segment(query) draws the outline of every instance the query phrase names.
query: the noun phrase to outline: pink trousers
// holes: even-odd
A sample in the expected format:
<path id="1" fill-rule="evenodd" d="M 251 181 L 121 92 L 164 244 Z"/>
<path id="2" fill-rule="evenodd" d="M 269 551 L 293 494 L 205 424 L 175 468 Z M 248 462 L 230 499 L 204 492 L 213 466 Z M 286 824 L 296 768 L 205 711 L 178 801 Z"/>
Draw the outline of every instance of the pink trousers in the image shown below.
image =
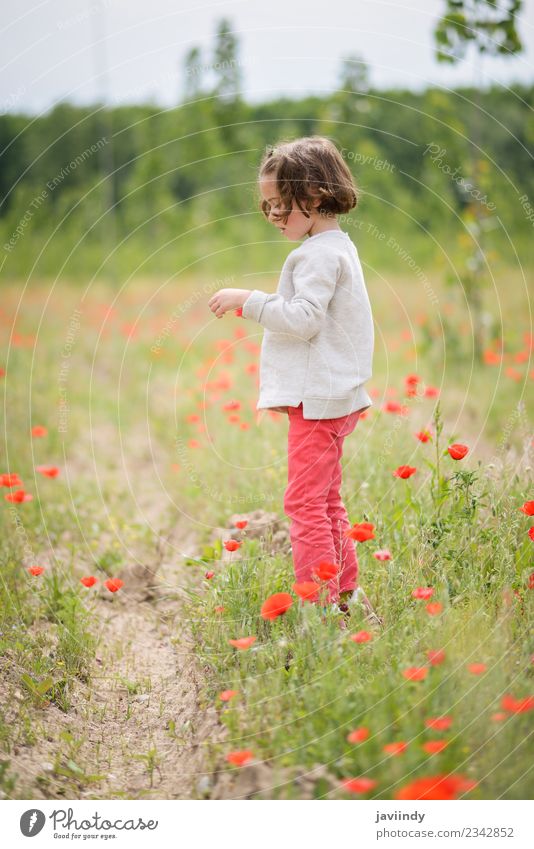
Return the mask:
<path id="1" fill-rule="evenodd" d="M 288 485 L 284 495 L 284 509 L 290 520 L 290 535 L 296 582 L 313 581 L 313 569 L 322 561 L 334 562 L 340 566 L 337 576 L 328 582 L 328 601 L 337 601 L 340 592 L 355 589 L 358 585 L 358 563 L 354 541 L 342 535 L 351 526 L 340 492 L 342 480 L 341 459 L 345 437 L 354 432 L 361 410 L 340 418 L 304 420 L 301 402 L 298 407 L 288 406 L 289 427 L 288 432 Z"/>

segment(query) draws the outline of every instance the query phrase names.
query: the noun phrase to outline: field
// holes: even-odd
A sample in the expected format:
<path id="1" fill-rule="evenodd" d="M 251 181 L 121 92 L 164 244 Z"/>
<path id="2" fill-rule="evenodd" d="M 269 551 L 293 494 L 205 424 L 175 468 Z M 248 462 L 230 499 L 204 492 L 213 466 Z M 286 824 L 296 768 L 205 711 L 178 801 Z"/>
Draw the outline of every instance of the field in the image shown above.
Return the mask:
<path id="1" fill-rule="evenodd" d="M 471 357 L 472 328 L 464 300 L 431 279 L 434 303 L 409 276 L 367 274 L 376 332 L 374 375 L 368 385 L 374 402 L 344 446 L 344 495 L 351 522 L 373 524 L 373 537 L 357 545 L 361 583 L 385 622 L 382 630 L 370 627 L 357 609 L 345 630 L 336 614 L 296 596 L 283 498 L 287 471 L 285 415 L 255 412 L 261 327 L 229 313 L 218 321 L 206 307 L 216 279 L 134 279 L 115 293 L 105 283 L 37 282 L 5 285 L 0 314 L 0 372 L 4 390 L 0 522 L 2 620 L 0 634 L 2 683 L 0 785 L 4 799 L 378 798 L 532 799 L 534 540 L 532 389 L 534 374 L 528 292 L 520 272 L 503 268 L 485 301 L 490 339 L 481 364 Z M 292 602 L 287 612 L 271 620 L 260 615 L 263 602 L 274 593 L 289 593 Z M 447 449 L 452 443 L 468 446 L 463 459 L 453 459 Z M 273 291 L 277 281 L 256 279 L 248 285 Z M 406 480 L 392 474 L 402 464 L 417 470 Z M 228 642 L 254 636 L 247 649 Z M 232 538 L 241 544 L 232 552 L 223 544 Z"/>

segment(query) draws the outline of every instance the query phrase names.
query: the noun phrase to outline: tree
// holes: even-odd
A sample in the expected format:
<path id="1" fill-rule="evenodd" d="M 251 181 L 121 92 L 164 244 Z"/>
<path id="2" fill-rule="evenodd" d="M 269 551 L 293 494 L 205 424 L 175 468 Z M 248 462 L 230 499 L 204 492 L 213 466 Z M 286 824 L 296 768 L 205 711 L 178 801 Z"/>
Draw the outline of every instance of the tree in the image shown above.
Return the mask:
<path id="1" fill-rule="evenodd" d="M 522 47 L 516 27 L 516 17 L 522 6 L 522 0 L 446 0 L 445 15 L 439 20 L 434 33 L 436 44 L 436 54 L 438 61 L 456 64 L 465 57 L 471 44 L 475 47 L 475 56 L 480 59 L 483 55 L 498 56 L 511 56 L 521 51 Z M 483 245 L 485 229 L 492 226 L 488 210 L 477 198 L 485 193 L 479 191 L 483 176 L 485 162 L 480 157 L 481 133 L 481 114 L 480 87 L 478 79 L 475 83 L 474 109 L 469 112 L 470 160 L 470 181 L 467 185 L 468 190 L 458 194 L 458 212 L 463 221 L 465 230 L 470 236 L 471 254 L 466 257 L 462 278 L 468 303 L 472 312 L 474 333 L 474 357 L 482 362 L 484 345 L 484 322 L 482 306 L 483 275 L 486 259 Z"/>
<path id="2" fill-rule="evenodd" d="M 222 18 L 217 26 L 214 56 L 212 67 L 216 77 L 214 92 L 222 102 L 231 103 L 240 99 L 240 92 L 242 85 L 242 78 L 238 55 L 238 40 L 232 31 L 230 21 Z"/>
<path id="3" fill-rule="evenodd" d="M 193 46 L 186 54 L 183 65 L 185 82 L 184 87 L 184 102 L 190 102 L 198 99 L 202 92 L 202 81 L 203 67 L 201 63 L 201 52 L 199 47 Z"/>

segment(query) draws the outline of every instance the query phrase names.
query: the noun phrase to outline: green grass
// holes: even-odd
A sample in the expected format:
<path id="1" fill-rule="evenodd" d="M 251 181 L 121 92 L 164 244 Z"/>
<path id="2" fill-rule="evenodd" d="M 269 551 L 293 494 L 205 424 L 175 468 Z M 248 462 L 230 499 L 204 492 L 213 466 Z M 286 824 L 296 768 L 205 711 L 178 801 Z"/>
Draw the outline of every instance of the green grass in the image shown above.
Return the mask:
<path id="1" fill-rule="evenodd" d="M 261 604 L 271 592 L 290 592 L 294 578 L 290 558 L 270 555 L 260 540 L 244 536 L 242 559 L 223 566 L 221 544 L 213 544 L 213 528 L 228 525 L 229 516 L 260 508 L 282 517 L 287 470 L 284 417 L 265 415 L 258 424 L 254 414 L 260 328 L 231 316 L 213 321 L 202 294 L 175 324 L 156 355 L 151 349 L 179 302 L 200 291 L 201 280 L 187 281 L 182 292 L 154 281 L 135 281 L 116 297 L 103 285 L 94 285 L 82 304 L 80 291 L 58 283 L 47 305 L 47 287 L 27 289 L 16 331 L 35 340 L 26 344 L 8 342 L 21 287 L 6 287 L 0 333 L 5 415 L 0 473 L 17 472 L 34 500 L 0 507 L 0 649 L 4 684 L 18 695 L 0 715 L 0 790 L 12 798 L 26 789 L 10 764 L 15 747 L 36 745 L 43 713 L 51 703 L 69 716 L 76 682 L 91 686 L 90 670 L 100 628 L 89 593 L 79 582 L 83 575 L 129 579 L 133 565 L 148 562 L 158 543 L 149 517 L 158 516 L 169 531 L 182 513 L 198 541 L 197 559 L 184 560 L 195 588 L 187 607 L 198 658 L 207 672 L 202 704 L 216 703 L 228 732 L 225 742 L 207 748 L 206 764 L 235 771 L 224 759 L 230 750 L 247 749 L 274 769 L 307 771 L 326 764 L 333 783 L 317 780 L 316 796 L 345 795 L 338 785 L 342 778 L 368 776 L 378 783 L 369 795 L 392 799 L 400 786 L 422 775 L 455 770 L 479 782 L 469 798 L 528 798 L 532 793 L 529 741 L 531 713 L 510 714 L 503 723 L 491 720 L 506 692 L 520 698 L 532 694 L 532 544 L 526 533 L 533 522 L 517 509 L 532 497 L 532 410 L 526 402 L 532 378 L 530 362 L 514 362 L 529 331 L 522 295 L 512 271 L 499 282 L 506 355 L 501 366 L 472 364 L 469 354 L 469 332 L 458 302 L 448 311 L 450 339 L 438 338 L 431 310 L 410 328 L 409 318 L 420 313 L 420 294 L 411 279 L 369 280 L 377 330 L 373 408 L 345 444 L 343 493 L 351 522 L 373 521 L 376 539 L 358 545 L 361 582 L 388 626 L 368 643 L 354 644 L 348 636 L 365 625 L 357 613 L 347 633 L 312 605 L 294 604 L 285 616 L 269 624 L 260 617 Z M 58 430 L 58 380 L 71 316 L 77 307 L 83 316 L 68 357 L 66 431 Z M 73 789 L 92 782 L 96 773 L 77 761 L 78 738 L 73 734 L 67 758 L 55 764 Z M 403 398 L 404 377 L 415 371 L 426 386 L 439 386 L 439 420 L 434 397 Z M 429 649 L 444 649 L 447 658 L 418 683 L 404 680 L 402 669 L 426 664 Z M 444 611 L 432 617 L 410 593 L 416 586 L 431 586 Z M 445 714 L 454 719 L 447 734 L 425 731 L 424 719 Z M 158 769 L 160 754 L 151 747 L 139 754 L 151 782 Z M 450 741 L 444 752 L 430 757 L 420 748 L 423 741 L 440 737 Z M 444 449 L 455 440 L 471 447 L 465 460 L 454 462 Z M 228 638 L 256 635 L 254 647 L 242 652 L 230 647 Z M 369 727 L 369 739 L 358 745 L 347 743 L 347 733 L 359 726 Z M 272 794 L 286 799 L 300 792 L 293 782 L 281 780 Z M 382 746 L 395 740 L 409 743 L 403 756 L 385 756 Z M 407 403 L 407 417 L 381 410 L 387 398 Z M 58 464 L 61 476 L 50 480 L 34 471 L 37 464 Z M 391 476 L 398 464 L 414 465 L 418 472 L 407 481 Z M 440 439 L 421 444 L 413 433 L 430 425 Z M 240 695 L 223 706 L 217 695 L 223 689 L 237 689 Z M 389 548 L 394 559 L 380 563 L 371 554 L 378 548 Z M 476 677 L 465 667 L 476 661 L 487 665 L 485 673 Z M 46 438 L 31 438 L 34 423 L 48 427 Z M 143 685 L 125 671 L 128 694 Z M 31 564 L 45 565 L 45 573 L 34 577 L 26 571 Z M 443 308 L 450 294 L 432 280 Z M 129 338 L 125 325 L 138 319 L 138 334 Z M 236 414 L 222 409 L 232 399 L 242 404 Z M 404 309 L 391 310 L 391 291 Z M 207 567 L 217 573 L 211 582 L 203 579 Z M 485 309 L 499 315 L 490 297 Z M 505 373 L 513 365 L 521 379 Z M 111 303 L 116 312 L 103 322 Z"/>

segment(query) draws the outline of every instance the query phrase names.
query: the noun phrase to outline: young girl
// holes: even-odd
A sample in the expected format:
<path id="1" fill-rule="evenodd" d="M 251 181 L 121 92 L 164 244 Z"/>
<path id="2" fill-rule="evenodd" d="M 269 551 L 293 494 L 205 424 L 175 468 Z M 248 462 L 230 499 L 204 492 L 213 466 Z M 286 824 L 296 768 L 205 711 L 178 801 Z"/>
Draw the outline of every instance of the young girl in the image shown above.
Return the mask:
<path id="1" fill-rule="evenodd" d="M 288 484 L 284 497 L 284 510 L 291 519 L 290 534 L 296 582 L 311 581 L 321 563 L 337 564 L 337 574 L 328 581 L 328 601 L 344 613 L 350 614 L 348 604 L 361 599 L 371 620 L 381 622 L 358 584 L 358 564 L 354 541 L 344 534 L 351 526 L 340 493 L 342 478 L 341 462 L 344 439 L 354 431 L 361 414 L 373 404 L 364 384 L 371 377 L 374 342 L 373 316 L 356 247 L 335 218 L 357 206 L 357 191 L 350 171 L 334 144 L 324 137 L 314 136 L 281 143 L 267 149 L 259 169 L 259 187 L 263 214 L 291 241 L 303 241 L 284 261 L 276 295 L 257 290 L 221 289 L 207 303 L 218 319 L 230 310 L 242 308 L 242 317 L 256 321 L 265 328 L 260 357 L 260 391 L 257 409 L 271 409 L 288 414 Z"/>

